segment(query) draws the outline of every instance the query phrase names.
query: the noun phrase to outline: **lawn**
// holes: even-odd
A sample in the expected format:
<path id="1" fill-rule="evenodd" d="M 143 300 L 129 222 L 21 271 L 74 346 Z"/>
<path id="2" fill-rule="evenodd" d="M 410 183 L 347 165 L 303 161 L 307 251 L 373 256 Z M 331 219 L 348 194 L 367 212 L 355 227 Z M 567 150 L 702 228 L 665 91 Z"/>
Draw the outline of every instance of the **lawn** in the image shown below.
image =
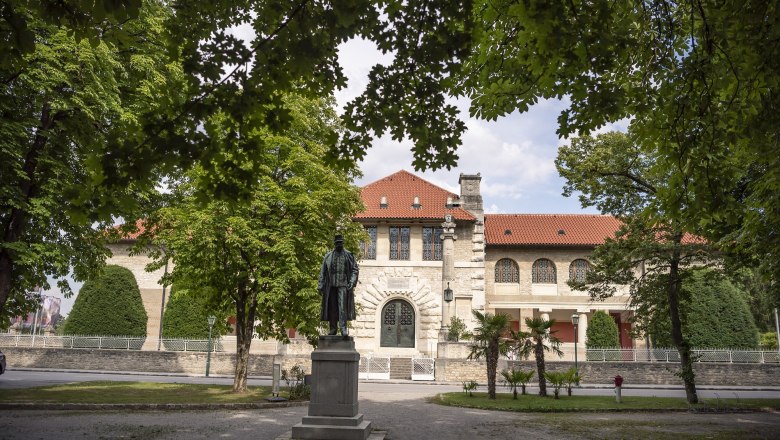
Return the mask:
<path id="1" fill-rule="evenodd" d="M 656 397 L 643 397 L 623 396 L 623 402 L 618 404 L 613 396 L 562 396 L 557 400 L 552 397 L 541 397 L 537 395 L 519 395 L 517 400 L 513 400 L 510 393 L 500 393 L 495 400 L 488 399 L 487 393 L 473 393 L 473 397 L 461 392 L 441 393 L 430 400 L 434 403 L 451 406 L 493 410 L 528 412 L 604 411 L 651 411 L 696 409 L 703 410 L 755 410 L 770 408 L 775 410 L 780 409 L 780 399 L 700 399 L 702 403 L 692 406 L 688 404 L 684 398 Z"/>
<path id="2" fill-rule="evenodd" d="M 86 382 L 17 389 L 0 389 L 0 403 L 78 403 L 101 404 L 125 404 L 129 403 L 160 404 L 205 403 L 215 404 L 226 403 L 254 403 L 263 402 L 263 398 L 271 396 L 270 387 L 254 386 L 249 388 L 248 393 L 238 394 L 231 393 L 231 385 L 190 384 L 172 383 L 92 381 Z"/>

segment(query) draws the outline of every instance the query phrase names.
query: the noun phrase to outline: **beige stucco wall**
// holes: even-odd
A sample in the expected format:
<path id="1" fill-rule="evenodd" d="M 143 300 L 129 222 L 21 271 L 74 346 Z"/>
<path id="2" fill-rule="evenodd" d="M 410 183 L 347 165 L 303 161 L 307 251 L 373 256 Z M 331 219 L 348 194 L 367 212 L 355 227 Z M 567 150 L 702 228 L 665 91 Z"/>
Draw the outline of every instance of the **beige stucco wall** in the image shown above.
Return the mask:
<path id="1" fill-rule="evenodd" d="M 129 245 L 124 243 L 107 245 L 113 256 L 107 260 L 107 264 L 119 265 L 130 270 L 135 277 L 139 287 L 147 315 L 147 334 L 148 338 L 144 350 L 156 345 L 160 329 L 161 308 L 165 306 L 161 304 L 163 287 L 159 282 L 165 271 L 164 267 L 152 272 L 147 272 L 144 267 L 152 261 L 147 255 L 129 255 Z M 167 303 L 170 291 L 166 289 L 165 303 Z"/>

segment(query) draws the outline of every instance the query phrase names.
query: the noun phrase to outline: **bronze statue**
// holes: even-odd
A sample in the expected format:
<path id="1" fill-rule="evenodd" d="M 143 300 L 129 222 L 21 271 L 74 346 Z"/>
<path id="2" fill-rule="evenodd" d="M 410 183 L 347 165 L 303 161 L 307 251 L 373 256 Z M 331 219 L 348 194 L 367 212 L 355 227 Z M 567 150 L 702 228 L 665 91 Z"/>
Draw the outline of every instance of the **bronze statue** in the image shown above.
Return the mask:
<path id="1" fill-rule="evenodd" d="M 321 320 L 329 322 L 330 330 L 328 335 L 336 335 L 339 328 L 343 336 L 348 336 L 347 322 L 356 319 L 356 313 L 354 295 L 354 289 L 358 281 L 359 268 L 353 255 L 343 247 L 344 241 L 342 235 L 336 235 L 334 241 L 334 250 L 328 253 L 324 257 L 318 282 L 318 290 L 322 296 L 321 307 Z"/>

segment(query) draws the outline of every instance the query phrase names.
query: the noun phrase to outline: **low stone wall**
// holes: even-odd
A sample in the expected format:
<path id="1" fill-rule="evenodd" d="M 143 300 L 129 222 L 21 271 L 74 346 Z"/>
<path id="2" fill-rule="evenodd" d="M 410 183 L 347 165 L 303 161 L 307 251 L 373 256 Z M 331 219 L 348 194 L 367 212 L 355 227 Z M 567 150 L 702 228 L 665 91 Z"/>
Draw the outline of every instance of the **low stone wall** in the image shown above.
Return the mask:
<path id="1" fill-rule="evenodd" d="M 682 385 L 681 379 L 674 374 L 679 370 L 679 364 L 670 363 L 619 362 L 585 362 L 577 364 L 584 384 L 611 384 L 615 375 L 622 375 L 626 387 L 635 384 L 674 385 Z M 780 386 L 780 364 L 739 364 L 717 363 L 695 363 L 696 383 L 700 385 L 772 386 Z M 436 359 L 436 381 L 448 381 L 461 382 L 473 380 L 482 383 L 486 383 L 486 369 L 485 362 L 460 359 Z M 506 361 L 500 360 L 497 371 L 514 366 L 519 369 L 536 371 L 535 361 Z M 575 366 L 573 362 L 546 362 L 546 371 L 565 371 Z"/>
<path id="2" fill-rule="evenodd" d="M 174 352 L 80 349 L 3 347 L 8 368 L 41 368 L 85 370 L 178 373 L 197 375 L 205 374 L 206 352 Z M 679 367 L 673 363 L 617 362 L 580 362 L 579 369 L 585 384 L 611 384 L 615 375 L 622 375 L 626 387 L 635 384 L 681 385 L 681 381 L 675 374 Z M 695 363 L 696 384 L 703 385 L 780 386 L 780 364 L 753 364 Z M 451 358 L 438 358 L 435 365 L 436 381 L 459 382 L 474 380 L 480 383 L 486 383 L 486 369 L 484 360 L 479 361 Z M 279 362 L 286 371 L 296 365 L 301 366 L 307 373 L 311 373 L 311 360 L 308 354 L 269 355 L 249 354 L 249 376 L 271 376 L 273 362 Z M 212 353 L 210 371 L 214 375 L 233 375 L 235 368 L 235 353 Z M 525 370 L 536 370 L 535 361 L 510 361 L 500 360 L 498 371 L 512 366 Z M 574 362 L 546 362 L 547 371 L 564 371 L 574 366 Z"/>

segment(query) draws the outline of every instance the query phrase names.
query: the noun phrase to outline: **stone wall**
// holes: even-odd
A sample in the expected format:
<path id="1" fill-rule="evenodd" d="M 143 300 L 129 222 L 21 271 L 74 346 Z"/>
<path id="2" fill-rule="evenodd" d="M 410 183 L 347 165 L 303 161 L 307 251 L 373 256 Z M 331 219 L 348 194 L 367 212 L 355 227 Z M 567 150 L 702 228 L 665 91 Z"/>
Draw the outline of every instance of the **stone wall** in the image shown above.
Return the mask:
<path id="1" fill-rule="evenodd" d="M 682 380 L 674 374 L 680 368 L 675 363 L 615 362 L 585 362 L 578 365 L 583 384 L 611 384 L 615 375 L 621 375 L 624 379 L 624 386 L 639 384 L 668 385 L 682 386 Z M 780 386 L 780 364 L 737 364 L 715 363 L 695 363 L 694 367 L 697 385 L 773 386 Z M 460 359 L 436 359 L 436 381 L 461 382 L 473 380 L 482 384 L 486 383 L 486 369 L 485 362 Z M 513 366 L 518 369 L 536 371 L 535 361 L 508 361 L 500 360 L 498 371 Z M 546 371 L 565 371 L 575 366 L 573 362 L 546 362 Z M 533 381 L 537 381 L 535 375 Z"/>
<path id="2" fill-rule="evenodd" d="M 79 349 L 35 348 L 20 348 L 4 347 L 3 351 L 6 355 L 8 369 L 21 368 L 38 368 L 113 371 L 135 371 L 190 374 L 197 375 L 205 374 L 207 354 L 200 352 L 173 352 Z M 236 354 L 227 353 L 211 353 L 210 373 L 217 375 L 234 375 Z M 256 376 L 270 376 L 272 372 L 272 364 L 277 356 L 249 354 L 249 374 Z M 287 359 L 297 359 L 292 356 Z"/>
<path id="3" fill-rule="evenodd" d="M 195 353 L 111 350 L 3 347 L 9 369 L 30 368 L 114 371 L 137 371 L 205 375 L 206 353 Z M 682 386 L 681 380 L 674 374 L 679 365 L 673 363 L 613 362 L 583 362 L 578 365 L 584 384 L 611 384 L 615 375 L 622 375 L 625 385 L 648 384 Z M 697 385 L 776 386 L 780 386 L 780 364 L 750 364 L 698 363 L 694 366 Z M 485 361 L 476 361 L 459 358 L 438 358 L 436 362 L 436 380 L 446 382 L 461 382 L 474 380 L 483 385 L 486 381 Z M 273 362 L 280 362 L 283 369 L 289 369 L 296 365 L 301 366 L 307 373 L 311 372 L 310 354 L 299 354 L 282 356 L 249 354 L 249 375 L 254 376 L 271 376 Z M 235 353 L 212 353 L 210 373 L 216 375 L 233 375 L 235 367 Z M 535 361 L 511 361 L 499 360 L 499 371 L 512 366 L 525 370 L 536 370 Z M 573 362 L 547 362 L 547 371 L 564 371 L 574 366 Z"/>

